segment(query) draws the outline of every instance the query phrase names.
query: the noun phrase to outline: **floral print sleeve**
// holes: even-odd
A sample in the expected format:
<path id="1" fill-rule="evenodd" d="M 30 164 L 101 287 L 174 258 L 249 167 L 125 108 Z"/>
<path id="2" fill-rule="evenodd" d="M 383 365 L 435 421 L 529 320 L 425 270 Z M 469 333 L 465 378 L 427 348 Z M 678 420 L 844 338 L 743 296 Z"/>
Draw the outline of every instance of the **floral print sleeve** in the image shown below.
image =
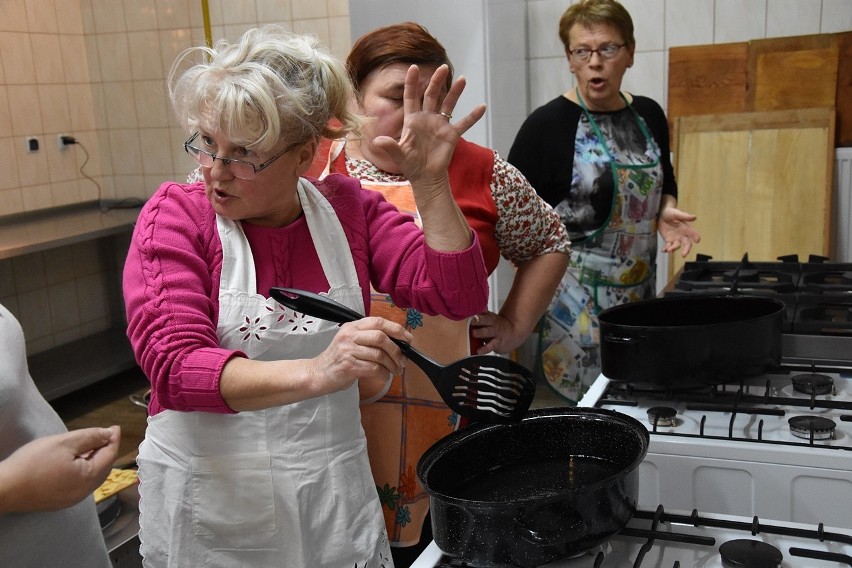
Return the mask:
<path id="1" fill-rule="evenodd" d="M 502 255 L 516 266 L 537 256 L 554 252 L 570 253 L 570 243 L 564 224 L 549 204 L 539 197 L 535 190 L 519 170 L 504 160 L 495 152 L 494 166 L 491 188 L 492 194 L 497 210 L 496 239 Z"/>

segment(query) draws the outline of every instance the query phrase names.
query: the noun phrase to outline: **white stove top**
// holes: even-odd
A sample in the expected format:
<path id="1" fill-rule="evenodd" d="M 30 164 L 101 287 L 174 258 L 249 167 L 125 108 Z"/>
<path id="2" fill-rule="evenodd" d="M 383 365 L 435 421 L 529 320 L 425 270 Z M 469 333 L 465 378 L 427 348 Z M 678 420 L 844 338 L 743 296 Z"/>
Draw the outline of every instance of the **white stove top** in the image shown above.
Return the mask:
<path id="1" fill-rule="evenodd" d="M 794 390 L 790 381 L 802 371 L 779 372 L 744 381 L 744 385 L 717 387 L 718 395 L 708 399 L 688 393 L 659 397 L 650 395 L 637 388 L 631 393 L 601 376 L 578 404 L 606 408 L 630 415 L 645 424 L 651 434 L 649 450 L 639 469 L 639 508 L 654 508 L 659 503 L 682 510 L 698 509 L 710 513 L 763 517 L 778 520 L 852 528 L 852 434 L 852 379 L 848 374 L 825 373 L 834 382 L 830 394 L 811 396 Z M 788 421 L 794 415 L 830 419 L 835 427 L 831 438 L 809 440 L 792 435 Z M 669 407 L 677 412 L 674 426 L 653 426 L 648 415 L 649 407 Z"/>
<path id="2" fill-rule="evenodd" d="M 771 566 L 781 568 L 832 568 L 852 565 L 852 530 L 822 526 L 822 542 L 820 538 L 820 527 L 797 523 L 757 520 L 756 524 L 754 518 L 714 514 L 704 514 L 681 511 L 663 512 L 660 522 L 654 523 L 652 511 L 640 511 L 628 524 L 626 528 L 603 544 L 579 556 L 547 564 L 546 568 L 583 568 L 587 567 L 616 568 L 630 567 L 667 568 L 678 566 L 682 568 L 721 568 L 725 565 L 723 561 L 740 563 L 734 566 Z M 433 541 L 411 568 L 429 568 L 439 566 L 468 566 L 462 562 L 445 556 Z M 777 554 L 780 564 L 747 564 L 760 554 Z M 771 548 L 753 550 L 763 544 Z M 744 540 L 752 542 L 737 543 Z"/>

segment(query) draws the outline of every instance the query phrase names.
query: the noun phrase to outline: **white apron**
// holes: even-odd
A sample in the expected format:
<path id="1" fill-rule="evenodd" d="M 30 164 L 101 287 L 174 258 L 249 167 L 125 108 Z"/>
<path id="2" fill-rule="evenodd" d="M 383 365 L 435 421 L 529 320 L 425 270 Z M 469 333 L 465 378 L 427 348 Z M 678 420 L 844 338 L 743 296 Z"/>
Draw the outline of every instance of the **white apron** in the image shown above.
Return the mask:
<path id="1" fill-rule="evenodd" d="M 141 500 L 141 549 L 147 566 L 355 568 L 392 566 L 386 532 L 368 461 L 364 434 L 360 424 L 357 382 L 343 391 L 280 407 L 229 415 L 200 412 L 163 411 L 151 418 L 138 458 Z M 256 293 L 255 265 L 248 242 L 239 224 L 217 216 L 218 229 L 223 248 L 218 335 L 221 347 L 242 350 L 251 359 L 266 360 L 310 358 L 327 348 L 339 326 L 294 312 Z M 330 287 L 328 296 L 364 314 L 363 300 L 351 254 L 342 227 L 329 203 L 311 183 L 300 179 L 298 191 L 308 226 Z"/>

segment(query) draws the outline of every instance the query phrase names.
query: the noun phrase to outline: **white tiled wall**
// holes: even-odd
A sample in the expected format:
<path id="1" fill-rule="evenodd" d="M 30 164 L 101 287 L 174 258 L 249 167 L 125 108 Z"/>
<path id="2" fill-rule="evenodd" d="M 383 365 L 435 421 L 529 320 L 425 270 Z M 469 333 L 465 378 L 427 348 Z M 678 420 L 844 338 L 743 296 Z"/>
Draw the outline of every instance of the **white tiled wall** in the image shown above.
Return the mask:
<path id="1" fill-rule="evenodd" d="M 103 198 L 148 197 L 165 179 L 182 179 L 194 166 L 180 148 L 186 134 L 175 127 L 165 93 L 165 78 L 174 56 L 188 46 L 204 44 L 202 0 L 0 0 L 0 154 L 6 158 L 0 181 L 0 222 L 12 215 Z M 0 301 L 19 317 L 26 335 L 28 353 L 33 354 L 110 327 L 106 285 L 115 280 L 106 271 L 105 253 L 95 240 L 0 261 Z M 235 38 L 246 29 L 264 23 L 278 23 L 300 32 L 313 32 L 339 57 L 345 57 L 350 47 L 348 0 L 209 0 L 213 39 Z M 72 134 L 81 144 L 60 150 L 57 141 L 58 134 Z M 26 137 L 35 136 L 42 146 L 37 153 L 26 153 Z M 123 262 L 123 250 L 117 250 L 119 267 Z"/>
<path id="2" fill-rule="evenodd" d="M 635 64 L 624 77 L 623 86 L 625 90 L 652 97 L 666 108 L 668 56 L 668 49 L 677 46 L 737 42 L 764 38 L 839 32 L 852 30 L 852 0 L 622 0 L 634 22 L 637 45 Z M 530 110 L 543 104 L 574 86 L 558 35 L 558 19 L 573 0 L 527 0 Z"/>

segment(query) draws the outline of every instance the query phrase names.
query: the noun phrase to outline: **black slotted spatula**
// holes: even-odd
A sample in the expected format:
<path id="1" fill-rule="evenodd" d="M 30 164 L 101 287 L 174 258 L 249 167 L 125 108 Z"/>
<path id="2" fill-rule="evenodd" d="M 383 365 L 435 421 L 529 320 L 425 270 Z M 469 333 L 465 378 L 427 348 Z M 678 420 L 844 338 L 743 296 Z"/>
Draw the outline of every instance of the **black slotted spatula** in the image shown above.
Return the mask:
<path id="1" fill-rule="evenodd" d="M 495 355 L 475 355 L 466 357 L 447 365 L 439 364 L 406 343 L 392 338 L 406 356 L 423 370 L 430 379 L 447 406 L 459 414 L 473 420 L 492 423 L 507 423 L 520 421 L 529 409 L 535 393 L 535 382 L 530 371 L 515 361 Z M 298 312 L 338 323 L 355 321 L 364 317 L 353 310 L 325 296 L 297 289 L 274 287 L 270 290 L 271 296 L 281 304 Z"/>

